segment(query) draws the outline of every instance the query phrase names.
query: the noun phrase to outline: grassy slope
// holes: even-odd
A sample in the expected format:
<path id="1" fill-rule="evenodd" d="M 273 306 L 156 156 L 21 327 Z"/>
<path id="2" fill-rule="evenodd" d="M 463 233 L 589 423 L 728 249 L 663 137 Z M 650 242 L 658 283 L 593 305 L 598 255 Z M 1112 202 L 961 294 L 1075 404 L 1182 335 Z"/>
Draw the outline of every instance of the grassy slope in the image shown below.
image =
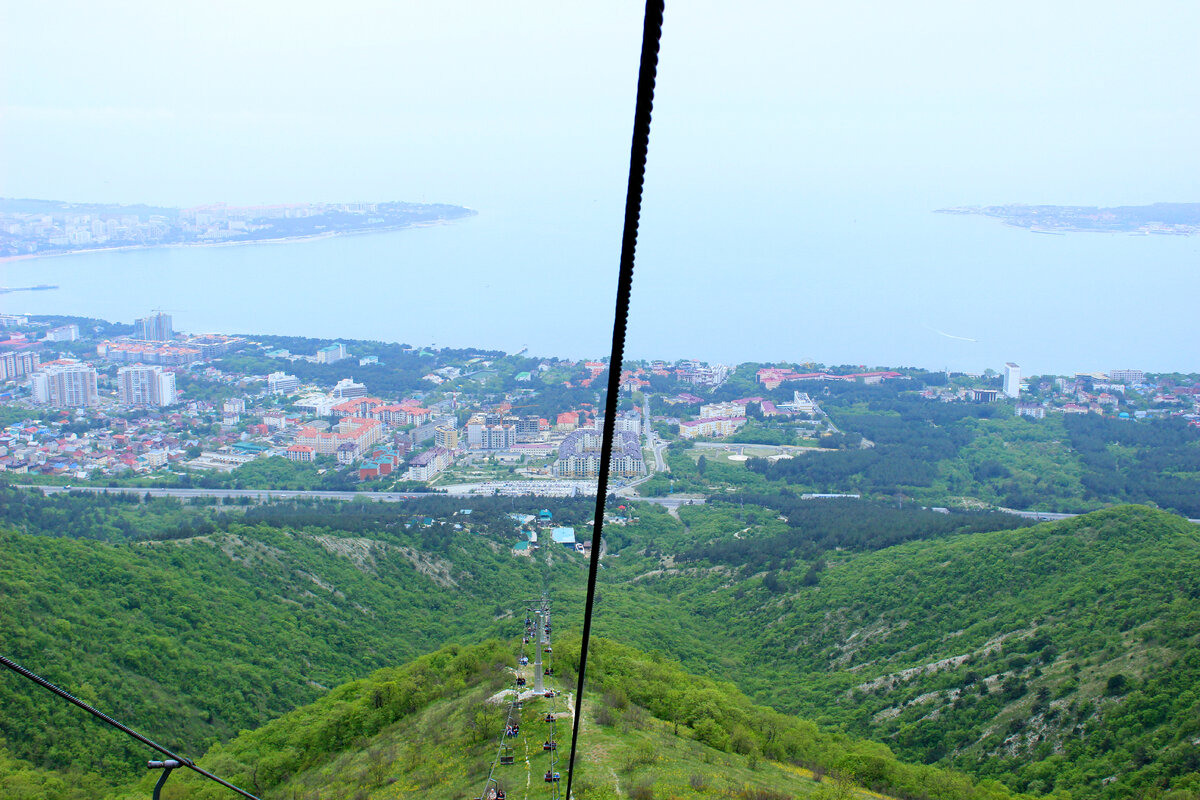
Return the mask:
<path id="1" fill-rule="evenodd" d="M 974 785 L 959 774 L 897 763 L 885 747 L 818 730 L 814 725 L 754 706 L 732 687 L 688 675 L 673 664 L 603 640 L 596 642 L 594 694 L 585 707 L 576 797 L 586 800 L 631 796 L 698 798 L 714 796 L 752 798 L 917 796 L 995 800 L 1014 797 L 996 784 Z M 499 706 L 487 700 L 511 681 L 512 650 L 494 641 L 476 646 L 442 650 L 403 667 L 391 668 L 338 688 L 320 700 L 213 749 L 201 764 L 271 800 L 290 797 L 305 800 L 397 800 L 428 797 L 467 798 L 477 796 L 485 783 L 503 721 Z M 547 797 L 543 776 L 550 759 L 540 748 L 549 726 L 539 718 L 549 701 L 526 703 L 516 764 L 497 773 L 512 799 Z M 224 790 L 182 774 L 163 795 L 170 800 L 218 800 Z M 663 698 L 678 695 L 687 718 L 667 720 L 653 707 Z M 153 780 L 149 775 L 136 786 L 113 794 L 112 800 L 143 798 Z M 564 775 L 568 729 L 565 718 L 556 726 L 563 749 L 558 768 Z M 557 663 L 568 666 L 578 658 L 568 643 Z M 573 688 L 570 674 L 559 677 L 561 688 Z M 849 776 L 889 793 L 870 792 Z"/>

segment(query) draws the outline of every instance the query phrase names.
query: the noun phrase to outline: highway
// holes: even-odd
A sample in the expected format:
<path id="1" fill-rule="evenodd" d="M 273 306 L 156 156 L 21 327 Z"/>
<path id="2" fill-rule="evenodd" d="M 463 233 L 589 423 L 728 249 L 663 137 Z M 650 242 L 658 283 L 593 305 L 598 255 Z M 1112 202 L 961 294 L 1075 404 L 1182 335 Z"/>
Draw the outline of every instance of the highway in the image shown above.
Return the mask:
<path id="1" fill-rule="evenodd" d="M 280 499 L 309 498 L 350 501 L 360 499 L 381 502 L 399 502 L 426 497 L 447 497 L 444 493 L 390 492 L 359 492 L 304 490 L 212 489 L 73 486 L 19 485 L 15 488 L 39 490 L 48 495 L 71 491 L 98 494 L 129 494 L 143 497 L 148 494 L 152 497 L 173 497 L 181 500 L 203 498 L 246 498 L 257 501 Z M 657 498 L 644 498 L 628 495 L 621 495 L 630 499 L 661 505 L 669 509 L 675 509 L 684 504 L 704 504 L 705 498 L 696 496 Z"/>
<path id="2" fill-rule="evenodd" d="M 17 485 L 16 488 L 41 490 L 46 496 L 66 491 L 86 492 L 98 494 L 131 494 L 140 496 L 171 497 L 182 499 L 208 498 L 247 498 L 260 501 L 271 499 L 314 498 L 349 501 L 360 499 L 379 502 L 398 502 L 426 497 L 446 497 L 441 493 L 397 492 L 364 492 L 301 490 L 153 488 L 123 487 Z M 703 504 L 707 498 L 697 496 L 655 498 L 634 496 L 628 492 L 637 484 L 632 484 L 614 493 L 627 499 L 657 504 L 674 510 L 682 505 Z M 1075 517 L 1081 514 L 997 508 L 1002 512 L 1040 521 L 1056 521 Z M 1200 524 L 1200 519 L 1190 517 L 1189 522 Z"/>
<path id="3" fill-rule="evenodd" d="M 729 442 L 691 442 L 690 447 L 701 449 L 736 450 L 739 454 L 747 447 L 751 448 L 772 449 L 782 452 L 792 453 L 801 452 L 836 452 L 828 449 L 795 445 L 771 444 L 760 444 Z"/>
<path id="4" fill-rule="evenodd" d="M 359 498 L 381 502 L 396 502 L 430 496 L 445 496 L 437 493 L 367 492 L 305 490 L 227 489 L 160 488 L 140 487 L 118 487 L 19 485 L 18 488 L 41 490 L 46 496 L 66 491 L 100 494 L 130 494 L 155 497 L 173 497 L 181 499 L 208 498 L 247 498 L 255 500 L 288 499 L 300 497 L 350 501 Z"/>

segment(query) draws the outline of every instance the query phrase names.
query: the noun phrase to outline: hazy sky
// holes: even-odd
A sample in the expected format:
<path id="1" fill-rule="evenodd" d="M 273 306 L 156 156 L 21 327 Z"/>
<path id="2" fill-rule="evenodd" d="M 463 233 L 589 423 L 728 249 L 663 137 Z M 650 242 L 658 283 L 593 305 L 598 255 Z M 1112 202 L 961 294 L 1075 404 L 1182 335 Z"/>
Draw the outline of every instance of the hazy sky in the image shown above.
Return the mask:
<path id="1" fill-rule="evenodd" d="M 330 190 L 366 197 L 401 182 L 438 195 L 457 195 L 521 162 L 523 139 L 582 160 L 628 129 L 641 6 L 627 1 L 596 4 L 352 2 L 30 3 L 5 0 L 0 31 L 3 66 L 3 192 L 68 198 L 165 201 L 327 199 Z M 1200 3 L 1167 2 L 672 3 L 667 12 L 652 167 L 664 179 L 711 177 L 694 169 L 701 162 L 736 189 L 748 181 L 841 176 L 852 184 L 923 176 L 928 185 L 970 176 L 982 196 L 967 199 L 1105 203 L 1191 198 L 1195 190 L 1200 136 Z M 378 174 L 360 169 L 363 147 L 377 151 Z M 419 154 L 458 155 L 457 163 L 431 163 Z M 507 165 L 488 157 L 516 148 Z"/>
<path id="2" fill-rule="evenodd" d="M 347 2 L 33 3 L 3 0 L 0 21 L 0 195 L 169 204 L 395 199 L 455 202 L 493 213 L 523 211 L 528 227 L 587 228 L 586 247 L 611 240 L 611 250 L 593 257 L 615 269 L 641 25 L 641 3 Z M 671 2 L 667 9 L 646 196 L 646 220 L 631 342 L 655 340 L 667 356 L 687 356 L 687 336 L 673 340 L 654 320 L 679 297 L 678 288 L 720 276 L 790 277 L 802 265 L 792 221 L 818 218 L 823 208 L 868 222 L 886 210 L 921 214 L 946 205 L 1018 202 L 1101 205 L 1200 200 L 1200 2 L 879 2 L 831 3 Z M 589 272 L 578 279 L 605 312 L 611 275 L 591 275 L 593 260 L 579 258 Z M 1175 265 L 1162 279 L 1174 295 L 1200 288 Z M 682 297 L 715 310 L 727 293 L 696 291 Z M 924 314 L 904 320 L 905 331 L 950 324 Z M 856 346 L 859 359 L 896 359 L 894 350 Z M 968 294 L 989 292 L 994 274 L 962 284 Z M 802 354 L 834 362 L 841 354 L 824 344 Z M 770 336 L 788 344 L 790 328 L 782 323 Z M 785 346 L 762 357 L 802 356 Z M 751 357 L 732 348 L 708 357 Z M 869 283 L 876 265 L 853 278 Z"/>

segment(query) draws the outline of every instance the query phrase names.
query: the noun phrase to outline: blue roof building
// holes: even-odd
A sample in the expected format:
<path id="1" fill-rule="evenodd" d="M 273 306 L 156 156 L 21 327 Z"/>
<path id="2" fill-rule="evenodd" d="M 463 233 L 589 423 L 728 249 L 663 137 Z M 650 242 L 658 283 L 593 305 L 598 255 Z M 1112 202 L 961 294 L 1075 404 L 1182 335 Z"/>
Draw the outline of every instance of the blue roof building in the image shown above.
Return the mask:
<path id="1" fill-rule="evenodd" d="M 564 545 L 573 549 L 576 541 L 573 527 L 556 527 L 551 532 L 552 542 Z"/>

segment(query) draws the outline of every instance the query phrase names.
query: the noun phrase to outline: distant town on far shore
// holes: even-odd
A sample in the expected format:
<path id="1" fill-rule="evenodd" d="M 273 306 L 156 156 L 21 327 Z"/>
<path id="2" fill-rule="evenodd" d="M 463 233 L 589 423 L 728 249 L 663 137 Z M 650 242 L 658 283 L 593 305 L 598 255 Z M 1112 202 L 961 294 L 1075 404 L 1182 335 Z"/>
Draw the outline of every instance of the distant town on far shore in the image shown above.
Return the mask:
<path id="1" fill-rule="evenodd" d="M 476 214 L 473 210 L 454 205 L 395 202 L 359 203 L 299 203 L 250 206 L 237 206 L 219 203 L 184 209 L 143 205 L 122 205 L 0 198 L 0 258 L 58 255 L 102 249 L 263 242 L 341 234 L 381 232 L 456 220 Z"/>

